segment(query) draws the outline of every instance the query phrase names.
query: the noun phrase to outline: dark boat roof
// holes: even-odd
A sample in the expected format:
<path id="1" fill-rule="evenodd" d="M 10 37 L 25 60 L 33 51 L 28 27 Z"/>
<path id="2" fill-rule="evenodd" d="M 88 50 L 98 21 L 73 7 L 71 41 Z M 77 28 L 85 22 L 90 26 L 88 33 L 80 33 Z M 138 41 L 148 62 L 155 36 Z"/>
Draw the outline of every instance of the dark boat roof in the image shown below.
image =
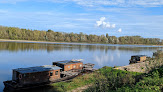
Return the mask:
<path id="1" fill-rule="evenodd" d="M 24 73 L 22 74 L 26 73 L 30 73 L 41 72 L 45 71 L 58 70 L 63 68 L 61 68 L 56 66 L 50 65 L 43 65 L 45 66 L 40 66 L 32 67 L 24 68 L 12 69 L 20 73 Z"/>
<path id="2" fill-rule="evenodd" d="M 83 63 L 79 60 L 63 60 L 65 61 L 60 61 L 54 62 L 52 63 L 57 63 L 65 65 L 78 63 Z"/>
<path id="3" fill-rule="evenodd" d="M 135 57 L 143 57 L 147 55 L 145 55 L 132 55 Z"/>

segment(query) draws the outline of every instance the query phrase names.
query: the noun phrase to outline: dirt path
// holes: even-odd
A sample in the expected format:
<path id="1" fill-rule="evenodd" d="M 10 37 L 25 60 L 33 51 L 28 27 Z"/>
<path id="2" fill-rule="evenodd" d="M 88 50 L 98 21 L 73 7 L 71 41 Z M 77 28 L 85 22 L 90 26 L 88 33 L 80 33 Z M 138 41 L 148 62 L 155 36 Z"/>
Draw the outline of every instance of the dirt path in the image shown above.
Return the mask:
<path id="1" fill-rule="evenodd" d="M 82 92 L 88 88 L 92 86 L 92 84 L 88 84 L 90 85 L 84 85 L 86 86 L 79 87 L 70 91 L 67 92 Z"/>
<path id="2" fill-rule="evenodd" d="M 128 65 L 115 68 L 116 69 L 124 70 L 134 72 L 139 72 L 144 73 L 150 71 L 152 68 L 163 65 L 163 62 L 161 61 L 157 61 L 151 62 L 147 61 L 145 62 L 137 63 Z"/>

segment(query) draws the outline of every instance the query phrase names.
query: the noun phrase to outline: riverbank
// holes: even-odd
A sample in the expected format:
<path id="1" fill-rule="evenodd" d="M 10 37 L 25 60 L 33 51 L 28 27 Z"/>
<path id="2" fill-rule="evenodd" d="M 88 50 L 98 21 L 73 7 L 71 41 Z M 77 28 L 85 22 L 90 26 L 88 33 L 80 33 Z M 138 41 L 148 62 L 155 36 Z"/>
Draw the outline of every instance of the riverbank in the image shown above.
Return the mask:
<path id="1" fill-rule="evenodd" d="M 104 91 L 108 92 L 111 91 L 122 92 L 126 92 L 126 90 L 128 90 L 127 92 L 135 92 L 148 91 L 153 92 L 157 91 L 158 92 L 162 92 L 163 90 L 163 59 L 161 56 L 160 58 L 156 57 L 154 58 L 149 58 L 148 61 L 143 62 L 139 63 L 132 64 L 125 66 L 117 67 L 115 68 L 106 66 L 102 68 L 101 68 L 94 72 L 90 74 L 87 74 L 83 76 L 80 76 L 74 79 L 70 82 L 63 82 L 55 84 L 53 84 L 54 87 L 58 89 L 58 91 L 62 92 L 66 91 L 70 91 L 77 92 L 75 91 L 82 92 L 92 92 L 97 91 L 99 92 Z"/>
<path id="2" fill-rule="evenodd" d="M 84 43 L 78 42 L 57 42 L 43 41 L 38 41 L 24 40 L 16 40 L 4 39 L 0 39 L 0 42 L 14 42 L 27 43 L 42 43 L 55 44 L 107 44 L 105 43 L 86 43 L 82 42 Z M 136 45 L 141 46 L 141 45 L 148 46 L 158 46 L 163 47 L 163 45 L 153 45 L 139 44 L 113 44 L 116 45 L 134 45 L 132 46 Z"/>
<path id="3" fill-rule="evenodd" d="M 154 60 L 150 60 L 152 61 L 147 61 L 139 63 L 132 64 L 128 65 L 115 68 L 113 69 L 117 69 L 126 71 L 137 72 L 144 73 L 148 72 L 154 68 L 160 66 L 162 66 L 163 65 L 163 61 L 159 60 L 157 62 Z"/>
<path id="4" fill-rule="evenodd" d="M 162 84 L 163 82 L 163 66 L 159 68 L 155 69 L 148 73 L 142 73 L 134 72 L 119 70 L 109 67 L 106 66 L 93 73 L 84 75 L 85 76 L 80 76 L 76 78 L 69 82 L 63 82 L 57 83 L 52 85 L 56 91 L 61 92 L 67 92 L 65 91 L 72 92 L 99 92 L 103 91 L 110 92 L 126 92 L 127 89 L 127 92 L 157 92 L 162 92 L 163 88 Z"/>
<path id="5" fill-rule="evenodd" d="M 118 70 L 114 69 L 110 67 L 104 67 L 100 69 L 95 73 L 94 74 L 94 81 L 91 81 L 84 85 L 83 86 L 79 83 L 81 83 L 80 77 L 79 79 L 75 79 L 76 82 L 73 82 L 65 83 L 62 85 L 66 85 L 66 87 L 62 87 L 60 86 L 60 92 L 68 91 L 72 92 L 94 92 L 98 91 L 99 92 L 103 91 L 110 92 L 126 92 L 127 89 L 127 92 L 157 92 L 162 92 L 163 90 L 163 85 L 162 87 L 163 79 L 163 65 L 162 67 L 155 69 L 148 73 L 141 73 L 133 72 Z M 89 80 L 91 79 L 86 79 L 87 80 L 82 80 L 84 81 Z M 74 89 L 70 89 L 69 91 L 69 87 Z M 61 89 L 65 88 L 63 89 L 65 90 L 61 90 Z M 70 86 L 67 86 L 68 84 Z M 85 79 L 84 77 L 82 78 Z"/>
<path id="6" fill-rule="evenodd" d="M 4 39 L 0 39 L 0 42 L 21 42 L 34 43 L 49 43 L 53 44 L 58 43 L 69 43 L 71 42 L 56 42 L 42 41 L 38 41 L 24 40 L 16 40 Z M 72 44 L 80 44 L 78 43 L 71 43 Z M 88 44 L 86 43 L 80 43 L 81 44 Z"/>
<path id="7" fill-rule="evenodd" d="M 147 73 L 153 69 L 157 68 L 158 67 L 163 65 L 163 51 L 159 50 L 157 52 L 153 53 L 152 59 L 151 57 L 149 57 L 143 62 L 131 64 L 128 65 L 115 68 L 113 69 L 118 69 L 126 71 L 136 72 Z"/>
<path id="8" fill-rule="evenodd" d="M 114 68 L 106 67 L 102 68 L 98 74 L 97 76 L 96 74 L 96 79 L 94 85 L 84 91 L 85 92 L 94 92 L 98 91 L 99 92 L 103 91 L 110 92 L 163 92 L 163 66 L 158 67 L 160 68 L 156 68 L 152 70 L 148 73 L 139 73 L 127 71 L 118 70 L 112 69 Z"/>

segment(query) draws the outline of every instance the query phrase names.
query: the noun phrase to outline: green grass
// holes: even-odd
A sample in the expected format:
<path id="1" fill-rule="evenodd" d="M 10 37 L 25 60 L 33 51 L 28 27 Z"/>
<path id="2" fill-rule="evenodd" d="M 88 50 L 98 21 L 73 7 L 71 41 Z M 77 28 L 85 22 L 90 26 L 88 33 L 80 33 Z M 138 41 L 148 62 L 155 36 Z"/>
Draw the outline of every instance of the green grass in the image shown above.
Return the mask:
<path id="1" fill-rule="evenodd" d="M 114 69 L 109 67 L 104 67 L 100 69 L 99 68 L 98 75 L 94 75 L 96 76 L 96 81 L 95 79 L 94 85 L 86 90 L 84 91 L 88 92 L 92 91 L 93 92 L 99 92 L 103 91 L 108 92 L 162 92 L 163 90 L 163 66 L 159 68 L 157 68 L 153 70 L 147 74 L 141 73 L 132 72 L 117 70 Z"/>
<path id="2" fill-rule="evenodd" d="M 52 84 L 52 85 L 55 90 L 56 91 L 61 92 L 70 91 L 70 90 L 90 84 L 94 85 L 86 90 L 84 91 L 89 92 L 99 92 L 103 91 L 108 92 L 162 92 L 163 90 L 163 66 L 159 68 L 153 70 L 147 74 L 134 72 L 125 71 L 114 69 L 111 67 L 104 67 L 93 73 L 89 74 L 88 74 L 74 78 L 72 81 L 66 82 L 61 82 Z M 53 92 L 53 90 L 50 91 Z"/>
<path id="3" fill-rule="evenodd" d="M 121 76 L 126 77 L 126 73 L 128 75 L 136 76 L 137 75 L 141 75 L 141 73 L 131 72 L 124 71 L 120 70 L 113 69 L 112 67 L 104 67 L 95 72 L 94 73 L 86 74 L 85 75 L 74 78 L 72 81 L 67 82 L 63 82 L 55 83 L 50 86 L 53 86 L 56 92 L 57 91 L 61 92 L 68 91 L 69 91 L 73 89 L 77 89 L 76 88 L 84 86 L 90 84 L 95 84 L 97 81 L 97 79 L 102 79 L 98 81 L 101 82 L 99 81 L 103 81 L 105 80 L 105 76 L 110 76 L 111 80 L 113 77 L 117 76 Z M 127 79 L 125 80 L 128 80 L 128 76 Z M 113 75 L 111 76 L 109 75 Z"/>
<path id="4" fill-rule="evenodd" d="M 75 78 L 71 81 L 67 82 L 61 82 L 52 84 L 52 85 L 55 89 L 56 91 L 61 92 L 69 91 L 73 89 L 87 85 L 92 83 L 96 81 L 95 80 L 94 73 L 89 73 L 91 74 L 82 75 L 84 76 L 79 76 Z"/>

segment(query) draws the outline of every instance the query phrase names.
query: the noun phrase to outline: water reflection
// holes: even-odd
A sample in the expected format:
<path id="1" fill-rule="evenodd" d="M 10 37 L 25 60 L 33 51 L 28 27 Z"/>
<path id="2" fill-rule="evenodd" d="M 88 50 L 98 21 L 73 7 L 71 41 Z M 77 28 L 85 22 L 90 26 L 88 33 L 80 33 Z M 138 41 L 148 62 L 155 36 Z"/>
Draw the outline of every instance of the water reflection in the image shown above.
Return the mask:
<path id="1" fill-rule="evenodd" d="M 132 51 L 138 52 L 142 50 L 152 50 L 158 48 L 163 48 L 163 47 L 153 46 L 149 46 L 145 47 L 147 46 L 131 45 L 106 45 L 100 44 L 102 45 L 97 44 L 91 45 L 93 44 L 84 44 L 80 45 L 76 44 L 78 45 L 70 44 L 56 44 L 40 43 L 24 43 L 8 42 L 0 42 L 0 51 L 7 50 L 13 52 L 22 51 L 41 50 L 46 50 L 47 52 L 51 52 L 55 50 L 57 51 L 66 49 L 67 50 L 71 51 L 76 50 L 76 49 L 80 51 L 80 52 L 86 50 L 92 51 L 97 50 L 101 50 L 101 51 L 105 50 L 107 54 L 108 49 L 109 50 L 111 50 Z"/>
<path id="2" fill-rule="evenodd" d="M 110 57 L 107 53 L 106 55 L 95 56 L 95 60 L 100 67 L 105 66 L 106 63 L 113 62 L 114 58 L 111 54 Z"/>

